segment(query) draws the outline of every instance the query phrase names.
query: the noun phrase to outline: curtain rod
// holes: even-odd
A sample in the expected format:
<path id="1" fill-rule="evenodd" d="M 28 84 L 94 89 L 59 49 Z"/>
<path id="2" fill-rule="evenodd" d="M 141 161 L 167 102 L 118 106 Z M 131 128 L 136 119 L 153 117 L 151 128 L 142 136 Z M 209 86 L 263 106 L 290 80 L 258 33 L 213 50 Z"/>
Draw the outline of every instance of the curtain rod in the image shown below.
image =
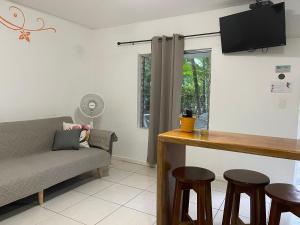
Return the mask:
<path id="1" fill-rule="evenodd" d="M 117 44 L 118 46 L 123 45 L 130 44 L 134 45 L 136 43 L 142 43 L 151 42 L 152 40 L 153 39 L 149 39 L 145 40 L 132 41 L 122 42 L 117 42 Z M 219 32 L 214 32 L 206 33 L 196 34 L 183 36 L 183 38 L 199 37 L 202 36 L 215 35 L 220 34 L 220 30 Z"/>

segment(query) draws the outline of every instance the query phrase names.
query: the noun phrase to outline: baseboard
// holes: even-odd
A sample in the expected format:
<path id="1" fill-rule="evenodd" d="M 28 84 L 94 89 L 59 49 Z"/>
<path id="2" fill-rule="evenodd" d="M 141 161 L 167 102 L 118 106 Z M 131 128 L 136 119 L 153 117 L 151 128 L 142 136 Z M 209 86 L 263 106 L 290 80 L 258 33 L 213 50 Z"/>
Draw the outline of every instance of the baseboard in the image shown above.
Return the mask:
<path id="1" fill-rule="evenodd" d="M 126 162 L 131 163 L 137 164 L 145 166 L 150 166 L 147 162 L 135 160 L 130 158 L 117 156 L 115 155 L 113 155 L 112 158 L 113 159 Z M 216 179 L 217 181 L 221 181 L 225 182 L 225 180 L 222 175 L 220 175 L 216 174 Z"/>
<path id="2" fill-rule="evenodd" d="M 145 166 L 150 166 L 150 164 L 146 163 L 148 162 L 136 160 L 130 158 L 117 156 L 116 155 L 112 155 L 112 159 L 113 159 L 126 162 L 131 163 L 137 164 Z"/>

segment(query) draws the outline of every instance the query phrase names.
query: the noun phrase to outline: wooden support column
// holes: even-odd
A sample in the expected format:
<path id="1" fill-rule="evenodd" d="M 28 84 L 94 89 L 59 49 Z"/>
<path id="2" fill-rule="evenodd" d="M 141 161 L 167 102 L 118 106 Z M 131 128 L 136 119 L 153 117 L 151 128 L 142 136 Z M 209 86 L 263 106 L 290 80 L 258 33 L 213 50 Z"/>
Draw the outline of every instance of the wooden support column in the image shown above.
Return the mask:
<path id="1" fill-rule="evenodd" d="M 157 225 L 171 225 L 171 220 L 175 188 L 175 180 L 171 174 L 172 170 L 176 168 L 181 166 L 185 166 L 186 156 L 185 145 L 175 144 L 163 142 L 158 141 L 157 163 L 158 167 L 157 174 L 158 179 L 157 188 Z"/>

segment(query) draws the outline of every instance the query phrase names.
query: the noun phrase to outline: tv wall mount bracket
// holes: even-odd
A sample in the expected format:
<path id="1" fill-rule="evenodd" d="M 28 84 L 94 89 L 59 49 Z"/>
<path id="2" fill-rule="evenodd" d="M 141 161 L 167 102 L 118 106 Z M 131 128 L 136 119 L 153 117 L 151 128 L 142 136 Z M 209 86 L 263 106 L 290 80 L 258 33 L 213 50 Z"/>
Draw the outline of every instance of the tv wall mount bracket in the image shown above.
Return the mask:
<path id="1" fill-rule="evenodd" d="M 270 6 L 274 4 L 272 1 L 268 0 L 256 0 L 256 3 L 251 4 L 250 3 L 249 8 L 253 10 L 254 9 L 260 8 L 266 6 Z"/>

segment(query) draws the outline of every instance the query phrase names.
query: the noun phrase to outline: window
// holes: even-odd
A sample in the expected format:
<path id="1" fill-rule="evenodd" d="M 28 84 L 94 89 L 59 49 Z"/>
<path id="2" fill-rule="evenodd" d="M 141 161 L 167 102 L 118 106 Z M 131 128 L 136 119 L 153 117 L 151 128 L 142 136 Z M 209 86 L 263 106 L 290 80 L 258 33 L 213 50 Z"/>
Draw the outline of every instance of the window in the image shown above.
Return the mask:
<path id="1" fill-rule="evenodd" d="M 139 123 L 141 128 L 147 128 L 149 127 L 150 119 L 150 92 L 151 72 L 151 54 L 148 54 L 144 55 L 139 55 L 139 71 L 140 77 L 139 75 L 140 81 L 140 109 L 140 113 Z"/>
<path id="2" fill-rule="evenodd" d="M 184 59 L 183 70 L 182 96 L 181 99 L 181 113 L 187 108 L 192 109 L 197 119 L 195 127 L 199 129 L 208 129 L 209 123 L 209 110 L 210 88 L 211 66 L 211 51 L 190 51 L 185 53 Z"/>
<path id="3" fill-rule="evenodd" d="M 208 129 L 209 125 L 209 109 L 211 68 L 211 51 L 207 50 L 196 50 L 192 51 L 186 51 L 184 56 L 183 71 L 182 93 L 181 100 L 181 113 L 186 109 L 192 109 L 197 119 L 195 127 L 198 129 Z M 151 54 L 139 55 L 140 95 L 140 115 L 139 122 L 141 128 L 149 128 L 150 110 L 150 95 L 151 73 Z"/>

